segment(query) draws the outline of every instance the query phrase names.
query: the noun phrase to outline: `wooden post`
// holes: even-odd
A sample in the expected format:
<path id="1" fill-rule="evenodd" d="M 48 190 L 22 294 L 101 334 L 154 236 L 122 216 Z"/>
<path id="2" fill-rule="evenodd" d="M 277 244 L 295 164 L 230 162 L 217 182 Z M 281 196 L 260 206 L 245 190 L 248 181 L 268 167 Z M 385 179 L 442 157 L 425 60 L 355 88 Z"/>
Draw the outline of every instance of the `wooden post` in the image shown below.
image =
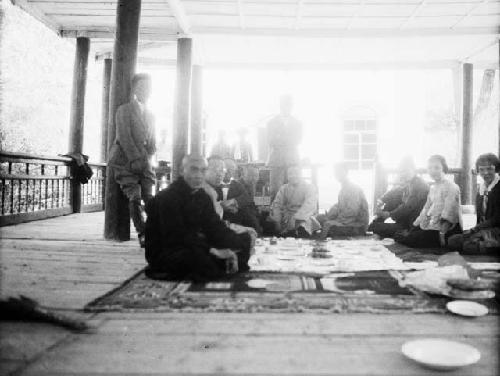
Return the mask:
<path id="1" fill-rule="evenodd" d="M 374 168 L 374 184 L 373 207 L 373 211 L 375 211 L 377 207 L 377 200 L 381 198 L 388 188 L 388 175 L 386 170 L 380 161 L 379 157 L 376 156 Z"/>
<path id="2" fill-rule="evenodd" d="M 130 100 L 130 92 L 131 80 L 135 72 L 138 40 L 139 24 L 141 9 L 141 0 L 118 0 L 117 5 L 116 30 L 111 78 L 108 133 L 108 150 L 114 142 L 116 133 L 115 114 L 119 106 Z M 112 169 L 108 166 L 106 177 L 105 206 L 105 222 L 104 235 L 106 239 L 125 241 L 130 239 L 130 216 L 128 208 L 128 201 L 115 181 Z"/>
<path id="3" fill-rule="evenodd" d="M 84 118 L 85 96 L 87 76 L 88 59 L 90 46 L 90 38 L 78 37 L 76 43 L 76 47 L 74 65 L 72 91 L 70 118 L 69 153 L 82 153 L 83 149 L 84 125 Z M 73 212 L 78 214 L 81 210 L 81 184 L 72 179 L 71 188 L 71 196 Z"/>
<path id="4" fill-rule="evenodd" d="M 472 166 L 472 140 L 473 118 L 473 65 L 469 63 L 465 63 L 463 67 L 463 93 L 462 106 L 463 110 L 462 117 L 462 156 L 461 161 L 462 173 L 461 182 L 462 204 L 471 204 L 472 198 L 471 194 L 472 190 L 472 176 L 471 172 Z"/>
<path id="5" fill-rule="evenodd" d="M 189 124 L 190 110 L 190 97 L 191 77 L 192 71 L 191 67 L 192 57 L 192 40 L 189 38 L 179 38 L 177 42 L 177 68 L 176 91 L 174 106 L 173 151 L 172 160 L 172 179 L 175 180 L 179 175 L 181 162 L 183 157 L 188 151 Z"/>
<path id="6" fill-rule="evenodd" d="M 103 66 L 102 100 L 102 104 L 101 129 L 101 161 L 106 163 L 108 154 L 108 130 L 109 116 L 110 94 L 111 77 L 112 65 L 112 58 L 105 58 Z"/>
<path id="7" fill-rule="evenodd" d="M 203 120 L 202 89 L 203 71 L 201 65 L 194 65 L 192 69 L 191 99 L 191 113 L 190 146 L 190 153 L 202 154 Z"/>
<path id="8" fill-rule="evenodd" d="M 500 156 L 500 70 L 499 68 L 498 81 L 498 85 L 499 103 L 497 103 L 498 109 L 499 111 L 498 122 L 498 156 Z M 499 57 L 498 62 L 500 65 L 500 38 L 498 41 L 498 47 Z"/>
<path id="9" fill-rule="evenodd" d="M 462 64 L 458 64 L 451 69 L 453 87 L 454 101 L 454 117 L 457 125 L 457 129 L 455 143 L 457 146 L 461 144 L 462 115 L 462 111 L 463 77 L 463 69 Z M 455 151 L 455 157 L 457 161 L 461 159 L 461 148 L 456 146 Z"/>

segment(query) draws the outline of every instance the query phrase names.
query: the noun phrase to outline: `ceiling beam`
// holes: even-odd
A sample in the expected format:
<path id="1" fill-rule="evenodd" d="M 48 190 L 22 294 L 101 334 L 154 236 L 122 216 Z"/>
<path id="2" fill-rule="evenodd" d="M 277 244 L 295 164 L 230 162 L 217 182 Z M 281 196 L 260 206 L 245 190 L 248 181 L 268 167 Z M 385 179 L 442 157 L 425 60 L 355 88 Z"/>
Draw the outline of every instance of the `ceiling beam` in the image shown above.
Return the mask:
<path id="1" fill-rule="evenodd" d="M 189 35 L 191 31 L 191 25 L 187 15 L 183 6 L 179 0 L 166 0 L 172 13 L 178 24 L 179 28 L 184 35 Z"/>
<path id="2" fill-rule="evenodd" d="M 467 56 L 462 59 L 465 62 L 469 62 L 469 60 L 481 53 L 485 51 L 493 46 L 497 46 L 498 42 L 497 38 L 495 38 L 495 39 L 489 42 L 485 45 L 478 48 L 472 52 Z"/>
<path id="3" fill-rule="evenodd" d="M 475 4 L 468 10 L 466 14 L 459 18 L 451 27 L 451 29 L 455 29 L 458 24 L 459 24 L 470 17 L 476 9 L 485 4 L 488 3 L 489 0 L 484 0 L 480 2 Z"/>
<path id="4" fill-rule="evenodd" d="M 415 8 L 412 12 L 409 17 L 407 17 L 399 27 L 399 29 L 402 29 L 408 25 L 417 15 L 426 4 L 426 0 L 422 0 Z"/>
<path id="5" fill-rule="evenodd" d="M 46 15 L 36 6 L 31 4 L 26 0 L 11 0 L 12 4 L 20 8 L 27 13 L 42 23 L 55 32 L 60 36 L 60 25 L 52 19 Z"/>
<path id="6" fill-rule="evenodd" d="M 318 29 L 303 29 L 297 30 L 289 29 L 267 28 L 247 28 L 243 30 L 237 28 L 225 27 L 191 27 L 192 34 L 209 35 L 235 35 L 258 36 L 272 36 L 293 37 L 316 38 L 383 38 L 443 36 L 482 35 L 500 35 L 500 28 L 496 27 L 483 27 L 461 28 L 452 29 L 448 28 L 414 28 L 400 30 L 375 28 L 358 28 L 347 30 L 342 28 Z"/>
<path id="7" fill-rule="evenodd" d="M 360 70 L 371 71 L 375 70 L 379 71 L 386 70 L 418 70 L 441 69 L 456 69 L 461 67 L 461 62 L 457 60 L 436 60 L 432 61 L 413 62 L 409 61 L 405 62 L 389 61 L 373 62 L 333 63 L 268 63 L 264 62 L 256 63 L 230 62 L 206 62 L 203 64 L 204 68 L 212 69 L 235 70 L 276 70 L 280 71 L 287 70 L 321 70 L 325 71 L 344 70 Z M 149 67 L 166 68 L 170 67 L 175 68 L 176 64 L 175 59 L 153 58 L 143 58 L 139 57 L 138 62 Z M 485 69 L 498 69 L 498 62 L 484 61 L 474 62 L 474 68 Z"/>
<path id="8" fill-rule="evenodd" d="M 60 33 L 61 36 L 66 38 L 85 37 L 96 39 L 114 39 L 115 35 L 115 28 L 99 27 L 91 27 L 73 28 L 61 28 Z M 178 37 L 177 33 L 174 31 L 156 28 L 141 28 L 139 31 L 139 39 L 145 41 L 176 41 Z"/>
<path id="9" fill-rule="evenodd" d="M 139 44 L 137 49 L 139 51 L 137 52 L 146 51 L 153 48 L 163 47 L 169 44 L 170 43 L 175 44 L 175 42 L 171 42 L 167 41 L 168 42 L 160 41 L 149 41 L 140 43 Z M 113 51 L 113 47 L 111 43 L 111 46 L 107 48 L 100 50 L 95 53 L 95 60 L 99 61 L 108 58 L 112 58 Z"/>

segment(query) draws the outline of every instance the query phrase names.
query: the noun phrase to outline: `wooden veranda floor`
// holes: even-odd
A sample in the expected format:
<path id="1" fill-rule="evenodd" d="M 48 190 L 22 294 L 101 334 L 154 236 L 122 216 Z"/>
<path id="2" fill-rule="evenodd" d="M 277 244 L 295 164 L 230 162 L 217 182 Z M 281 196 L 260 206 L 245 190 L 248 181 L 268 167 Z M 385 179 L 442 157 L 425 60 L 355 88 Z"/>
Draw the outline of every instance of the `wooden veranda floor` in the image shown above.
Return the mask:
<path id="1" fill-rule="evenodd" d="M 41 304 L 63 310 L 67 313 L 88 321 L 96 329 L 89 333 L 77 334 L 46 324 L 24 323 L 0 323 L 0 375 L 84 375 L 91 374 L 114 375 L 282 375 L 424 375 L 441 374 L 426 370 L 406 360 L 400 353 L 401 345 L 407 340 L 424 337 L 439 337 L 461 341 L 474 345 L 481 351 L 482 357 L 477 365 L 450 374 L 457 375 L 497 375 L 499 370 L 498 355 L 499 326 L 497 315 L 472 320 L 450 315 L 428 314 L 345 314 L 326 315 L 304 314 L 242 314 L 104 313 L 91 315 L 81 312 L 85 304 L 113 288 L 144 266 L 143 252 L 135 240 L 127 243 L 113 243 L 102 240 L 103 213 L 93 213 L 63 217 L 14 226 L 1 229 L 1 295 L 8 296 L 22 294 L 38 300 Z"/>

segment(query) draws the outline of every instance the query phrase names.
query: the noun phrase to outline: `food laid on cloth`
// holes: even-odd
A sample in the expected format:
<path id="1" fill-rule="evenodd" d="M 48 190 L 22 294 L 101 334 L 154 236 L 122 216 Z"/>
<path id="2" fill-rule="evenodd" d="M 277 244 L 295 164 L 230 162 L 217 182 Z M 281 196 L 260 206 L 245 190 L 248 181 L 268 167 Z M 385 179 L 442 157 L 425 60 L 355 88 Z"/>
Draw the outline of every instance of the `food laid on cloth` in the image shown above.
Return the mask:
<path id="1" fill-rule="evenodd" d="M 403 273 L 399 274 L 399 282 L 402 287 L 411 286 L 418 290 L 433 294 L 437 294 L 459 299 L 489 299 L 495 297 L 495 291 L 498 287 L 498 280 L 494 279 L 488 279 L 481 276 L 481 272 L 473 268 L 467 263 L 463 257 L 454 252 L 444 255 L 439 258 L 436 266 L 416 271 Z"/>
<path id="2" fill-rule="evenodd" d="M 352 240 L 335 240 L 319 241 L 288 238 L 284 239 L 265 239 L 255 246 L 255 254 L 251 257 L 249 264 L 252 271 L 294 272 L 301 273 L 326 274 L 339 272 L 394 270 L 411 270 L 400 258 L 386 248 L 380 241 L 372 239 Z"/>

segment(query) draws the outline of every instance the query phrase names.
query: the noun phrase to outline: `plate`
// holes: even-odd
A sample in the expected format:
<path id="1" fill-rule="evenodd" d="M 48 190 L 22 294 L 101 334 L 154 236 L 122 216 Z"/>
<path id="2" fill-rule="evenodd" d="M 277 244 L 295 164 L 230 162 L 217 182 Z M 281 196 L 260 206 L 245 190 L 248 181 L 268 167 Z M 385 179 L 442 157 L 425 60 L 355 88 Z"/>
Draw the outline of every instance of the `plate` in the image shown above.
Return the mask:
<path id="1" fill-rule="evenodd" d="M 406 342 L 402 347 L 402 352 L 405 356 L 421 365 L 432 369 L 441 370 L 451 370 L 474 364 L 478 362 L 480 358 L 480 352 L 475 348 L 469 345 L 453 341 L 438 339 L 422 339 Z"/>
<path id="2" fill-rule="evenodd" d="M 449 311 L 456 314 L 463 316 L 474 317 L 478 317 L 483 316 L 488 314 L 488 308 L 481 304 L 474 302 L 457 300 L 455 301 L 448 302 L 446 306 Z"/>
<path id="3" fill-rule="evenodd" d="M 246 282 L 248 286 L 248 287 L 253 288 L 260 289 L 265 288 L 269 285 L 274 283 L 277 282 L 272 280 L 258 279 L 253 279 Z"/>
<path id="4" fill-rule="evenodd" d="M 287 261 L 295 261 L 298 259 L 295 257 L 288 256 L 282 255 L 278 255 L 277 258 L 278 260 Z"/>

